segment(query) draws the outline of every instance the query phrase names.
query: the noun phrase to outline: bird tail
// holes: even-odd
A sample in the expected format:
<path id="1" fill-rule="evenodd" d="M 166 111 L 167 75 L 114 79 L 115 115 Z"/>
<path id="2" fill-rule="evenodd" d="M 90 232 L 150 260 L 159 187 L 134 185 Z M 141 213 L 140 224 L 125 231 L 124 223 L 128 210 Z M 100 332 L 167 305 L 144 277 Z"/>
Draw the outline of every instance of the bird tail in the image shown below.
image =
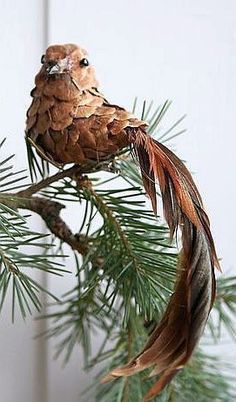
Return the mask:
<path id="1" fill-rule="evenodd" d="M 153 331 L 142 351 L 123 367 L 114 368 L 102 381 L 107 382 L 121 376 L 130 376 L 146 368 L 154 366 L 150 376 L 161 374 L 158 380 L 145 396 L 144 401 L 148 401 L 160 393 L 173 377 L 188 361 L 203 331 L 215 297 L 215 286 L 214 265 L 220 269 L 210 229 L 208 218 L 203 208 L 202 200 L 190 173 L 178 157 L 162 144 L 148 136 L 145 132 L 140 130 L 129 135 L 139 162 L 145 189 L 151 200 L 154 212 L 157 210 L 155 180 L 158 180 L 162 196 L 164 215 L 170 229 L 172 238 L 179 226 L 182 232 L 182 249 L 180 253 L 177 269 L 177 278 L 175 288 L 162 319 Z"/>

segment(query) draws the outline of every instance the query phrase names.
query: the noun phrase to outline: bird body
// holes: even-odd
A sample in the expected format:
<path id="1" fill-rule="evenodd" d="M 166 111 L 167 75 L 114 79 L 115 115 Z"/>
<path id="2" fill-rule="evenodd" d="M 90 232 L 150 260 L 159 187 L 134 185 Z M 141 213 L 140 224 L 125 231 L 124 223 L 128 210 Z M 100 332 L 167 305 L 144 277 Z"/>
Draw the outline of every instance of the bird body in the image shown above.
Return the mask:
<path id="1" fill-rule="evenodd" d="M 54 164 L 63 165 L 67 163 L 82 164 L 89 160 L 103 160 L 116 153 L 124 147 L 129 145 L 129 140 L 125 131 L 126 127 L 146 127 L 146 123 L 142 122 L 124 109 L 118 106 L 109 104 L 97 88 L 86 85 L 86 78 L 81 86 L 81 77 L 73 76 L 63 73 L 59 74 L 53 73 L 49 74 L 43 65 L 35 80 L 36 86 L 31 93 L 33 100 L 27 114 L 26 130 L 27 136 L 37 147 L 41 154 Z M 62 45 L 58 50 L 55 46 L 49 49 L 45 56 L 46 60 L 54 60 L 57 54 L 67 55 Z M 85 51 L 74 48 L 74 58 L 79 62 L 86 55 Z M 92 85 L 97 85 L 97 81 L 93 78 Z M 94 71 L 90 66 L 90 76 Z M 83 71 L 84 67 L 78 68 Z"/>
<path id="2" fill-rule="evenodd" d="M 215 297 L 215 283 L 214 268 L 219 266 L 207 216 L 200 195 L 188 170 L 178 157 L 162 144 L 150 137 L 146 132 L 147 124 L 120 107 L 109 103 L 99 91 L 94 69 L 89 63 L 86 51 L 75 45 L 50 45 L 42 59 L 42 67 L 36 77 L 35 86 L 31 93 L 33 100 L 27 113 L 26 138 L 32 143 L 43 158 L 59 166 L 71 163 L 82 165 L 91 160 L 98 161 L 108 159 L 123 148 L 131 145 L 138 160 L 145 189 L 151 199 L 154 212 L 156 213 L 156 199 L 155 180 L 159 181 L 164 213 L 172 238 L 178 227 L 182 230 L 182 248 L 177 269 L 177 278 L 175 288 L 162 319 L 153 331 L 142 351 L 123 367 L 114 368 L 105 378 L 104 382 L 112 380 L 117 377 L 131 375 L 148 367 L 153 367 L 152 375 L 160 374 L 160 377 L 143 400 L 148 401 L 161 392 L 177 372 L 187 363 L 203 331 Z"/>

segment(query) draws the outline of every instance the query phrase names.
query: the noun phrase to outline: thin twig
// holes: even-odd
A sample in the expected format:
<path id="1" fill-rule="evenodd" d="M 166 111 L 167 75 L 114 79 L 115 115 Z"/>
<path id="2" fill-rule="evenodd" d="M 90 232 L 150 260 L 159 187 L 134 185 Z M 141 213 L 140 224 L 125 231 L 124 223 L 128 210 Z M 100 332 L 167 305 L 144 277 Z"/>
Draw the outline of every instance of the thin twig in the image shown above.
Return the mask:
<path id="1" fill-rule="evenodd" d="M 62 179 L 66 177 L 71 177 L 75 172 L 79 170 L 79 167 L 75 165 L 75 166 L 72 167 L 65 170 L 60 171 L 53 175 L 45 179 L 44 179 L 37 183 L 32 185 L 26 189 L 19 191 L 16 195 L 19 197 L 23 197 L 25 198 L 30 197 L 34 194 L 47 187 L 51 184 Z"/>
<path id="2" fill-rule="evenodd" d="M 128 354 L 127 358 L 127 362 L 128 361 L 131 359 L 132 353 L 132 333 L 131 326 L 130 322 L 128 322 L 127 329 L 127 338 L 128 336 L 127 344 L 128 342 L 127 349 Z M 123 394 L 122 402 L 128 402 L 130 393 L 129 390 L 129 377 L 125 377 L 124 389 Z"/>
<path id="3" fill-rule="evenodd" d="M 99 162 L 95 162 L 91 161 L 91 162 L 83 166 L 75 165 L 65 170 L 61 170 L 55 174 L 42 180 L 38 183 L 34 184 L 27 188 L 18 192 L 15 196 L 25 197 L 29 197 L 37 193 L 41 190 L 47 187 L 51 184 L 60 180 L 67 177 L 73 178 L 75 175 L 79 175 L 92 173 L 97 172 L 103 170 L 111 172 L 115 172 L 116 170 L 112 164 L 114 160 L 114 156 L 110 160 Z"/>

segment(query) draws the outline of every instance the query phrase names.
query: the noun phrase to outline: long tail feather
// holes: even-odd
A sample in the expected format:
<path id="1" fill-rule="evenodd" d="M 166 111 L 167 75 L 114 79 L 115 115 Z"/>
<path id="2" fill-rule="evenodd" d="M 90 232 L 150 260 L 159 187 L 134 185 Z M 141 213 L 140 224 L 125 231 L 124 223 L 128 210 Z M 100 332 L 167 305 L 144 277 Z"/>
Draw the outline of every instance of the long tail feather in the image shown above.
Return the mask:
<path id="1" fill-rule="evenodd" d="M 215 297 L 215 286 L 214 265 L 220 269 L 210 229 L 208 218 L 203 208 L 202 200 L 190 173 L 180 159 L 167 148 L 153 139 L 144 132 L 140 130 L 130 137 L 139 161 L 145 188 L 152 201 L 154 211 L 156 211 L 156 195 L 154 178 L 158 180 L 162 196 L 164 213 L 172 237 L 179 226 L 182 231 L 182 248 L 177 269 L 177 279 L 174 291 L 161 321 L 153 331 L 142 351 L 126 365 L 114 369 L 104 378 L 103 383 L 121 376 L 130 376 L 146 368 L 153 366 L 154 368 L 150 375 L 162 374 L 143 400 L 148 401 L 160 393 L 173 377 L 188 361 L 203 331 Z"/>

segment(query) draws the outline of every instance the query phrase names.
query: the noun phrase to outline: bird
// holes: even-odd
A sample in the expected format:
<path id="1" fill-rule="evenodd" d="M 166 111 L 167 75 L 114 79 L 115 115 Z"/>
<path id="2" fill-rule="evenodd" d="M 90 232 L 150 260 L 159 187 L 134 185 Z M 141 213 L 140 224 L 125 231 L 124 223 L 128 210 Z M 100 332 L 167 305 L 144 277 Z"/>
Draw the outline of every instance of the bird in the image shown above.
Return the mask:
<path id="1" fill-rule="evenodd" d="M 135 356 L 123 366 L 113 368 L 101 381 L 105 383 L 124 376 L 130 376 L 147 368 L 153 368 L 149 376 L 157 376 L 157 380 L 144 397 L 143 402 L 149 401 L 159 394 L 172 379 L 188 362 L 202 334 L 215 299 L 216 291 L 215 268 L 220 268 L 207 214 L 204 208 L 201 196 L 187 167 L 172 151 L 147 133 L 148 123 L 137 118 L 123 107 L 110 103 L 100 91 L 94 68 L 89 61 L 87 51 L 75 44 L 50 45 L 41 59 L 41 68 L 35 78 L 35 86 L 31 92 L 32 102 L 27 112 L 26 129 L 26 140 L 35 147 L 39 155 L 44 159 L 59 167 L 72 163 L 82 166 L 90 161 L 104 161 L 115 155 L 126 147 L 130 147 L 138 162 L 145 191 L 151 200 L 153 211 L 157 214 L 157 205 L 156 186 L 158 182 L 162 199 L 164 216 L 169 227 L 171 240 L 178 229 L 181 233 L 182 243 L 176 270 L 176 281 L 173 292 L 162 318 L 153 330 L 139 354 Z"/>

